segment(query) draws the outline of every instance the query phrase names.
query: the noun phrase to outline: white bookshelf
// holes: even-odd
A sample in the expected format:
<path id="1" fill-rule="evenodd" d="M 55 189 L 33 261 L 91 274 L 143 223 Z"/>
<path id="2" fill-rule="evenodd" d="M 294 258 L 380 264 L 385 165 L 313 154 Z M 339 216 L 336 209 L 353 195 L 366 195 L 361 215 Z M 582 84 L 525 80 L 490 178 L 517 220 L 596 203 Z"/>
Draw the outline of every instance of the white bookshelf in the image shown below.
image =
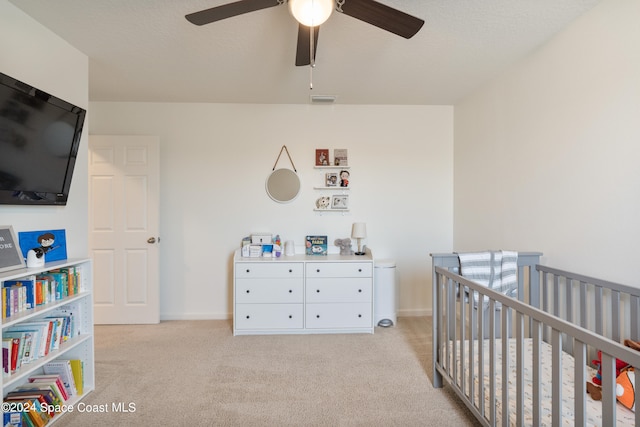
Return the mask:
<path id="1" fill-rule="evenodd" d="M 74 310 L 74 317 L 78 327 L 78 334 L 61 344 L 59 349 L 50 351 L 47 356 L 39 358 L 21 366 L 15 373 L 7 376 L 4 372 L 1 379 L 3 398 L 14 389 L 28 382 L 29 376 L 43 373 L 43 367 L 46 363 L 58 359 L 80 359 L 83 363 L 83 376 L 84 380 L 83 395 L 75 396 L 64 404 L 69 405 L 74 405 L 95 389 L 95 370 L 93 320 L 93 290 L 92 263 L 90 259 L 69 259 L 67 260 L 50 262 L 39 268 L 23 268 L 0 273 L 0 284 L 4 287 L 4 281 L 24 279 L 30 276 L 48 272 L 60 268 L 75 267 L 80 274 L 80 281 L 78 285 L 78 293 L 65 298 L 29 309 L 2 319 L 2 330 L 3 338 L 9 329 L 28 321 L 35 321 L 48 316 L 61 309 L 68 308 Z M 63 414 L 56 414 L 47 425 L 57 422 Z"/>

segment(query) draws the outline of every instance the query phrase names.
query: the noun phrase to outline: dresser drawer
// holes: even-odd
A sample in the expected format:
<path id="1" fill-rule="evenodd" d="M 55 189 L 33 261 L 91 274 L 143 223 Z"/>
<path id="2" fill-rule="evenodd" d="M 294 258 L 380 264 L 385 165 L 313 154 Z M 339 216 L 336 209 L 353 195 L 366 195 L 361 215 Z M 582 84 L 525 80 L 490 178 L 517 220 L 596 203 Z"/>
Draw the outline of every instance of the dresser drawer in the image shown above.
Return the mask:
<path id="1" fill-rule="evenodd" d="M 372 282 L 371 278 L 347 278 L 343 279 L 337 278 L 328 279 L 324 278 L 316 278 L 312 279 L 307 279 L 306 290 L 306 302 L 372 302 Z"/>
<path id="2" fill-rule="evenodd" d="M 297 277 L 303 277 L 304 265 L 303 263 L 290 263 L 273 261 L 275 262 L 243 263 L 236 263 L 235 278 L 274 278 Z"/>
<path id="3" fill-rule="evenodd" d="M 358 328 L 368 328 L 372 327 L 372 305 L 369 303 L 342 303 L 322 304 L 312 303 L 306 305 L 305 327 L 311 329 L 335 329 Z"/>
<path id="4" fill-rule="evenodd" d="M 258 280 L 236 278 L 235 293 L 235 303 L 303 303 L 303 278 L 273 278 Z"/>
<path id="5" fill-rule="evenodd" d="M 236 304 L 235 309 L 234 318 L 235 328 L 239 330 L 288 329 L 302 329 L 304 325 L 303 310 L 303 304 Z"/>
<path id="6" fill-rule="evenodd" d="M 336 277 L 372 277 L 372 263 L 344 262 L 337 263 L 327 262 L 325 263 L 307 263 L 306 268 L 306 277 L 309 278 Z"/>

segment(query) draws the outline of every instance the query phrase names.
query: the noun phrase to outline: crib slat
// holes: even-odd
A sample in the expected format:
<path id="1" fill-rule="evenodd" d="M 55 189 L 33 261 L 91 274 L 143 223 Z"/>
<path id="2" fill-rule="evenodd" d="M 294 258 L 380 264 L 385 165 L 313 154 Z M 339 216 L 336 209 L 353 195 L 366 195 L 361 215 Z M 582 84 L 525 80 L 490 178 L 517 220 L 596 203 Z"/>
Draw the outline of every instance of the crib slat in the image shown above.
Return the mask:
<path id="1" fill-rule="evenodd" d="M 616 413 L 615 406 L 616 402 L 615 393 L 615 383 L 616 379 L 615 370 L 615 360 L 616 359 L 602 351 L 601 366 L 602 388 L 602 410 L 603 422 L 605 422 L 609 425 L 616 426 Z"/>
<path id="2" fill-rule="evenodd" d="M 639 336 L 638 325 L 640 321 L 638 316 L 640 309 L 639 310 L 640 302 L 640 297 L 633 295 L 630 298 L 630 339 L 637 341 L 639 340 Z M 640 425 L 640 422 L 635 424 Z"/>
<path id="3" fill-rule="evenodd" d="M 595 330 L 598 335 L 603 335 L 603 316 L 602 311 L 603 289 L 601 286 L 595 286 L 594 292 L 595 306 Z"/>
<path id="4" fill-rule="evenodd" d="M 565 278 L 565 306 L 567 311 L 566 316 L 566 320 L 572 323 L 575 323 L 574 320 L 573 293 L 572 280 L 568 278 Z M 573 340 L 567 340 L 564 350 L 572 354 L 573 348 Z"/>
<path id="5" fill-rule="evenodd" d="M 561 426 L 562 414 L 561 406 L 562 400 L 562 358 L 562 342 L 561 333 L 557 330 L 553 328 L 551 341 L 552 351 L 552 425 L 557 426 Z"/>
<path id="6" fill-rule="evenodd" d="M 516 341 L 517 345 L 516 350 L 516 382 L 517 392 L 516 402 L 517 426 L 524 426 L 524 325 L 524 314 L 517 312 L 516 317 Z"/>
<path id="7" fill-rule="evenodd" d="M 465 325 L 465 313 L 464 306 L 465 300 L 467 293 L 467 287 L 458 284 L 459 290 L 460 288 L 459 305 L 460 320 L 459 329 L 459 338 L 457 342 L 461 343 L 459 351 L 460 355 L 459 360 L 459 373 L 460 389 L 464 394 L 465 388 L 465 363 L 464 365 L 465 357 L 465 351 L 464 347 L 465 337 L 464 331 Z"/>
<path id="8" fill-rule="evenodd" d="M 502 371 L 501 375 L 502 381 L 502 423 L 503 427 L 509 427 L 509 410 L 510 406 L 509 401 L 509 395 L 510 361 L 509 342 L 507 332 L 508 314 L 509 316 L 510 309 L 504 306 L 501 307 L 502 316 L 501 321 L 502 353 L 501 357 L 502 365 Z"/>
<path id="9" fill-rule="evenodd" d="M 478 352 L 479 356 L 478 358 L 479 376 L 479 389 L 478 404 L 480 413 L 482 417 L 485 417 L 485 385 L 484 381 L 485 373 L 484 367 L 485 353 L 483 345 L 479 344 Z M 478 323 L 478 337 L 484 337 L 484 308 L 477 311 Z M 483 306 L 484 298 L 482 294 L 478 293 L 479 306 Z"/>
<path id="10" fill-rule="evenodd" d="M 468 313 L 470 324 L 469 354 L 469 361 L 467 366 L 469 366 L 469 372 L 468 376 L 469 380 L 469 395 L 472 400 L 475 396 L 474 391 L 475 393 L 474 374 L 475 376 L 474 359 L 475 351 L 474 344 L 476 340 L 473 339 L 476 333 L 476 316 L 473 315 L 474 310 L 474 304 L 470 303 L 468 306 Z M 469 288 L 470 294 L 470 301 L 475 301 L 475 291 Z"/>
<path id="11" fill-rule="evenodd" d="M 542 333 L 542 323 L 534 319 L 532 330 L 532 336 L 533 356 L 532 354 L 533 402 L 532 408 L 533 414 L 533 426 L 541 426 L 541 390 L 540 386 L 541 382 L 541 360 L 540 356 Z"/>
<path id="12" fill-rule="evenodd" d="M 579 286 L 580 300 L 580 326 L 588 330 L 587 309 L 587 286 L 586 282 L 581 281 Z"/>
<path id="13" fill-rule="evenodd" d="M 489 420 L 491 425 L 496 425 L 496 410 L 494 402 L 496 401 L 496 374 L 495 345 L 495 301 L 491 298 L 489 301 L 489 323 L 490 327 L 489 336 L 489 372 L 490 400 L 491 404 L 489 406 Z"/>
<path id="14" fill-rule="evenodd" d="M 574 400 L 575 406 L 574 410 L 575 414 L 575 426 L 584 426 L 586 422 L 586 382 L 587 378 L 586 371 L 587 362 L 586 355 L 586 347 L 584 343 L 578 340 L 575 340 L 574 347 Z"/>
<path id="15" fill-rule="evenodd" d="M 611 293 L 611 309 L 610 313 L 612 313 L 612 339 L 617 342 L 621 342 L 620 335 L 620 292 L 612 290 Z"/>

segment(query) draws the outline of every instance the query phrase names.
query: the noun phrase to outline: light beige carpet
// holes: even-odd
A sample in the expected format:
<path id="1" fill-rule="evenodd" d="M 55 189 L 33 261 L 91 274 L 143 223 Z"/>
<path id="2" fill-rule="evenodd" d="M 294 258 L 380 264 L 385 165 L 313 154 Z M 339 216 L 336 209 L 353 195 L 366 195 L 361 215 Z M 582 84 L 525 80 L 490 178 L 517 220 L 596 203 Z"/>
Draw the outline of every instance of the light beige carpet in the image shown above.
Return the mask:
<path id="1" fill-rule="evenodd" d="M 62 417 L 56 425 L 75 427 L 95 426 L 369 426 L 460 426 L 476 424 L 473 417 L 448 388 L 434 389 L 432 385 L 431 350 L 431 323 L 428 317 L 400 318 L 396 327 L 376 329 L 375 334 L 232 336 L 231 321 L 169 321 L 154 325 L 95 326 L 96 388 L 82 403 L 100 410 L 106 408 L 109 412 L 81 413 L 77 410 Z M 136 412 L 115 412 L 114 404 L 134 408 Z"/>

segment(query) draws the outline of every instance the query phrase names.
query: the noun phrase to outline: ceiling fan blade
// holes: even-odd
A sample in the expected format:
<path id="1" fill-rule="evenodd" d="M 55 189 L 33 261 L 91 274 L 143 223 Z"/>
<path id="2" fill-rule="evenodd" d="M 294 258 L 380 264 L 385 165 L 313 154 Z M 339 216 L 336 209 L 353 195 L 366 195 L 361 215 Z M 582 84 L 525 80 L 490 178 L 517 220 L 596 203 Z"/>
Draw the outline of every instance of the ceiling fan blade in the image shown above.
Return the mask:
<path id="1" fill-rule="evenodd" d="M 310 32 L 310 28 L 299 23 L 296 57 L 295 66 L 303 66 L 310 65 L 310 39 L 311 35 Z M 316 57 L 318 38 L 319 30 L 319 26 L 313 27 L 314 31 L 314 46 L 313 50 L 314 54 L 314 62 Z"/>
<path id="2" fill-rule="evenodd" d="M 345 14 L 400 36 L 408 39 L 415 35 L 424 24 L 424 20 L 412 16 L 398 10 L 372 0 L 346 0 L 341 7 L 341 11 Z"/>
<path id="3" fill-rule="evenodd" d="M 242 0 L 235 2 L 219 6 L 186 15 L 185 18 L 190 22 L 196 25 L 203 25 L 239 15 L 279 5 L 281 3 L 276 0 Z"/>

